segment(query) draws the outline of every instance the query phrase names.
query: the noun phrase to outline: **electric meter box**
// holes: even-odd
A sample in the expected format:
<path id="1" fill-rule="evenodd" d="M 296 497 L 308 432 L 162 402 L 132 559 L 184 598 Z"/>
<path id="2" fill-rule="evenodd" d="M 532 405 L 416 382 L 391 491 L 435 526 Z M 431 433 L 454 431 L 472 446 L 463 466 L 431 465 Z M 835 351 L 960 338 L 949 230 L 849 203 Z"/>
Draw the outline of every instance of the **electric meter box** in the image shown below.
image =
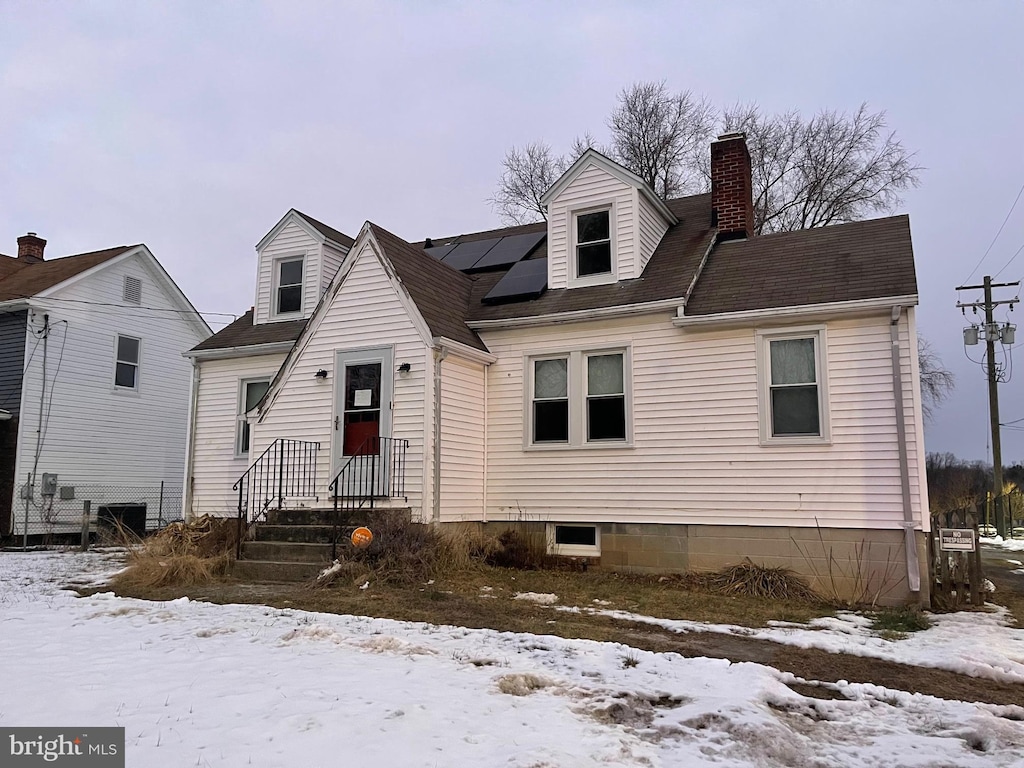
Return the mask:
<path id="1" fill-rule="evenodd" d="M 58 475 L 53 473 L 43 473 L 41 480 L 41 494 L 44 496 L 54 496 L 57 492 Z"/>

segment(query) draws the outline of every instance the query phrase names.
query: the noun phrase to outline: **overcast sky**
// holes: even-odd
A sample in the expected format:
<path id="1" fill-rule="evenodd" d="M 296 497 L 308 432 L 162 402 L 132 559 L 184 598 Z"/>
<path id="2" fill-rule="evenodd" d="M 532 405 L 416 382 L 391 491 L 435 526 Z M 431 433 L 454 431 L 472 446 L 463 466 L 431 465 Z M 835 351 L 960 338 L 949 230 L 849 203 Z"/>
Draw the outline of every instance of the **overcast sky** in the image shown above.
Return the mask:
<path id="1" fill-rule="evenodd" d="M 958 378 L 955 391 L 926 430 L 927 449 L 983 459 L 988 451 L 987 387 L 980 367 L 965 358 L 955 286 L 966 280 L 997 232 L 1024 181 L 1024 5 L 1018 2 L 678 3 L 534 3 L 150 2 L 0 0 L 0 253 L 16 253 L 16 237 L 32 230 L 48 240 L 48 257 L 144 241 L 201 311 L 242 314 L 253 302 L 256 242 L 293 206 L 354 236 L 367 218 L 410 240 L 499 226 L 489 203 L 505 149 L 538 138 L 563 151 L 584 130 L 605 138 L 605 119 L 622 88 L 641 80 L 666 80 L 671 89 L 700 92 L 719 105 L 756 101 L 765 111 L 853 110 L 863 101 L 888 113 L 889 124 L 925 167 L 920 188 L 907 193 L 900 212 L 910 213 L 921 297 L 920 328 Z M 999 271 L 1024 243 L 1024 197 L 971 281 Z M 1024 352 L 1012 380 L 1000 387 L 1003 422 L 1024 418 Z M 1004 460 L 1024 461 L 1024 430 L 1003 434 Z M 1017 281 L 1024 273 L 1023 252 L 998 278 Z M 230 317 L 208 316 L 215 328 Z"/>

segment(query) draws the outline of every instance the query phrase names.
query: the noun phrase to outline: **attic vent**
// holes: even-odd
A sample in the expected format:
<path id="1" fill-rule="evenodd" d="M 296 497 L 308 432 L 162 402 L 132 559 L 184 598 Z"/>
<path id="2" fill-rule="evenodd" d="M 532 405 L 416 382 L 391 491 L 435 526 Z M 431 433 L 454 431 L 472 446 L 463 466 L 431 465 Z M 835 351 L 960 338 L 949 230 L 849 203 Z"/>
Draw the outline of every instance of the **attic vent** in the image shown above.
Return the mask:
<path id="1" fill-rule="evenodd" d="M 125 302 L 138 305 L 141 304 L 141 279 L 130 276 L 125 276 L 124 281 L 123 294 L 123 298 Z"/>

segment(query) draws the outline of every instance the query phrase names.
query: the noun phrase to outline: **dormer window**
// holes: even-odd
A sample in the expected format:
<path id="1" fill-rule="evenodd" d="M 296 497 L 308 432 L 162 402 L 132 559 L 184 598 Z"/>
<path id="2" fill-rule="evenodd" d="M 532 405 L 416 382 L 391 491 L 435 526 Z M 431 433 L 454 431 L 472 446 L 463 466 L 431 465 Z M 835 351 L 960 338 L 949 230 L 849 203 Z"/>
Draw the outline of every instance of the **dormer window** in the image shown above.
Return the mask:
<path id="1" fill-rule="evenodd" d="M 612 269 L 609 210 L 599 211 L 577 214 L 576 219 L 577 239 L 576 243 L 577 277 L 611 273 Z"/>
<path id="2" fill-rule="evenodd" d="M 569 287 L 579 287 L 611 283 L 616 280 L 616 260 L 614 236 L 615 205 L 605 205 L 600 207 L 572 211 L 569 215 L 569 224 L 571 264 L 569 266 Z"/>
<path id="3" fill-rule="evenodd" d="M 276 293 L 276 315 L 302 312 L 303 266 L 303 258 L 278 261 L 278 277 Z"/>

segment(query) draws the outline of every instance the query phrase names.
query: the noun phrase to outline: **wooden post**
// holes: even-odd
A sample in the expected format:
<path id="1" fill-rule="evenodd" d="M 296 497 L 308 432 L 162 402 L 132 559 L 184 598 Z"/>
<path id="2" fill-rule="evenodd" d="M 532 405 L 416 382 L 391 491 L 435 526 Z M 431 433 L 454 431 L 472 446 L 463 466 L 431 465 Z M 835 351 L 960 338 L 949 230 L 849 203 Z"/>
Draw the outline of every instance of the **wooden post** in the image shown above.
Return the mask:
<path id="1" fill-rule="evenodd" d="M 81 539 L 81 551 L 86 552 L 89 546 L 90 514 L 91 502 L 92 501 L 86 500 L 83 503 Z"/>

